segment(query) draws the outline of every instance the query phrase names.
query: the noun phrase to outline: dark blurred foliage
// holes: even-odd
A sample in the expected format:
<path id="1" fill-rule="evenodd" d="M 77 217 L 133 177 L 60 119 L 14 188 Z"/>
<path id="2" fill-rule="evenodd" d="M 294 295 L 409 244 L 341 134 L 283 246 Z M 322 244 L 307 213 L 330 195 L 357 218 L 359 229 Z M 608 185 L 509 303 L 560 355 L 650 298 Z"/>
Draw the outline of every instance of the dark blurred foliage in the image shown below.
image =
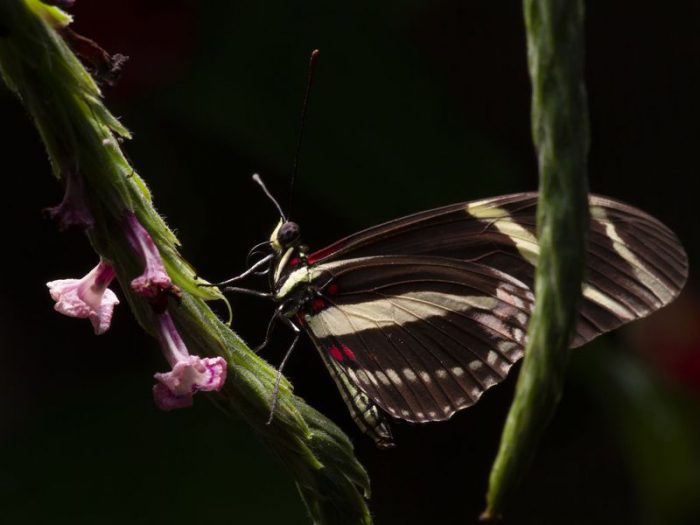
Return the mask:
<path id="1" fill-rule="evenodd" d="M 457 201 L 536 188 L 536 167 L 529 134 L 529 93 L 520 2 L 439 1 L 259 2 L 78 0 L 75 29 L 111 51 L 131 55 L 119 84 L 106 92 L 108 103 L 136 135 L 126 150 L 155 193 L 156 205 L 179 232 L 185 256 L 210 280 L 240 272 L 248 248 L 266 237 L 277 220 L 273 209 L 249 178 L 259 171 L 286 202 L 309 51 L 322 49 L 292 211 L 310 245 L 319 247 L 357 229 L 406 213 Z M 192 410 L 160 414 L 150 399 L 153 372 L 166 368 L 156 344 L 137 328 L 125 306 L 119 307 L 111 332 L 95 339 L 88 323 L 55 315 L 44 282 L 84 274 L 97 260 L 82 234 L 58 233 L 39 211 L 61 200 L 61 187 L 52 179 L 42 146 L 22 107 L 1 88 L 4 249 L 0 295 L 2 362 L 0 375 L 0 506 L 6 523 L 308 523 L 291 479 L 243 425 L 222 415 L 201 396 Z M 694 272 L 683 298 L 663 312 L 576 352 L 563 403 L 510 510 L 508 523 L 623 523 L 680 524 L 700 522 L 700 299 Z M 591 190 L 632 203 L 656 215 L 679 234 L 693 263 L 700 256 L 697 238 L 697 153 L 700 81 L 700 3 L 683 0 L 670 9 L 638 2 L 588 2 L 588 86 L 592 119 Z M 380 453 L 354 428 L 327 373 L 308 341 L 298 349 L 287 370 L 300 395 L 339 422 L 351 435 L 374 483 L 372 506 L 378 524 L 472 523 L 482 508 L 488 474 L 513 389 L 515 374 L 449 423 L 418 427 L 396 425 L 398 449 Z M 260 341 L 271 308 L 255 299 L 234 299 L 234 327 L 252 343 Z M 280 330 L 266 356 L 277 364 L 291 336 Z"/>

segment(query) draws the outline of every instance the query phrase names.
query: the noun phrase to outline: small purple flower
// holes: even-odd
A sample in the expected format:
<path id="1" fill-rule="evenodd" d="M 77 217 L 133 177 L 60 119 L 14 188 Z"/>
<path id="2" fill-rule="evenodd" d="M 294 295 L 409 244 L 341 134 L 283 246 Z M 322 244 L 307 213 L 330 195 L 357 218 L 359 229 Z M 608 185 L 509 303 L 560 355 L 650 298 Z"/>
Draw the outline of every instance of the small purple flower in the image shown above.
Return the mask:
<path id="1" fill-rule="evenodd" d="M 114 308 L 119 302 L 115 294 L 108 287 L 115 276 L 115 272 L 110 264 L 101 259 L 97 266 L 81 279 L 67 279 L 51 281 L 47 283 L 51 297 L 56 303 L 54 307 L 56 311 L 71 317 L 90 319 L 96 335 L 102 334 L 108 330 L 110 326 Z"/>
<path id="2" fill-rule="evenodd" d="M 94 226 L 94 219 L 87 205 L 85 197 L 84 184 L 82 176 L 73 170 L 64 170 L 65 186 L 65 190 L 64 197 L 60 204 L 46 209 L 46 211 L 51 218 L 58 221 L 60 230 L 62 231 L 74 226 L 81 228 L 88 228 Z"/>
<path id="3" fill-rule="evenodd" d="M 154 309 L 158 313 L 164 312 L 167 305 L 167 297 L 170 295 L 180 298 L 180 289 L 173 284 L 165 268 L 158 249 L 149 234 L 141 224 L 133 212 L 128 211 L 126 215 L 125 234 L 132 247 L 141 257 L 145 266 L 143 273 L 131 281 L 131 287 L 139 295 L 149 300 Z"/>
<path id="4" fill-rule="evenodd" d="M 157 373 L 153 376 L 158 382 L 153 389 L 155 403 L 161 409 L 167 411 L 178 408 L 189 407 L 193 402 L 193 394 L 198 391 L 217 391 L 221 389 L 226 380 L 227 370 L 226 362 L 222 357 L 210 358 L 202 358 L 198 356 L 190 355 L 174 324 L 168 311 L 155 316 L 156 322 L 156 333 L 165 356 L 172 368 L 171 372 L 163 373 Z"/>

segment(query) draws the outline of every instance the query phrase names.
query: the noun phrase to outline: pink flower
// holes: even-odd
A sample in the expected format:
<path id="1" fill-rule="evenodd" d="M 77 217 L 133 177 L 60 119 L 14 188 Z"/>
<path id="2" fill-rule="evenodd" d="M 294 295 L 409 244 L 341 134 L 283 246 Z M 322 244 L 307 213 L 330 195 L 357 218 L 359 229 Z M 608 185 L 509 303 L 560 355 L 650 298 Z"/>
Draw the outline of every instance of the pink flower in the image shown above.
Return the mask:
<path id="1" fill-rule="evenodd" d="M 115 272 L 110 264 L 101 260 L 97 266 L 81 279 L 67 279 L 51 281 L 47 283 L 51 297 L 56 303 L 54 307 L 56 311 L 71 317 L 82 318 L 88 318 L 93 326 L 96 335 L 100 335 L 107 331 L 110 326 L 114 308 L 119 302 L 115 294 L 108 287 L 115 276 Z"/>
<path id="2" fill-rule="evenodd" d="M 76 172 L 72 170 L 65 170 L 64 174 L 65 182 L 65 190 L 64 197 L 60 204 L 46 209 L 46 211 L 51 218 L 58 221 L 60 230 L 65 230 L 73 226 L 81 228 L 88 228 L 94 226 L 94 219 L 86 203 L 83 178 Z"/>
<path id="3" fill-rule="evenodd" d="M 226 362 L 222 357 L 206 358 L 190 355 L 174 324 L 169 312 L 166 311 L 156 316 L 156 333 L 164 354 L 172 368 L 171 372 L 163 373 L 157 373 L 153 376 L 158 382 L 153 389 L 155 403 L 161 409 L 167 411 L 178 408 L 189 407 L 193 402 L 193 394 L 198 391 L 217 391 L 221 389 L 226 380 L 227 370 Z"/>
<path id="4" fill-rule="evenodd" d="M 165 268 L 158 249 L 149 234 L 141 224 L 133 212 L 127 211 L 125 222 L 125 234 L 132 248 L 139 254 L 145 264 L 144 273 L 132 280 L 131 287 L 137 294 L 149 300 L 154 309 L 158 313 L 165 311 L 168 295 L 180 298 L 180 290 L 172 282 Z"/>

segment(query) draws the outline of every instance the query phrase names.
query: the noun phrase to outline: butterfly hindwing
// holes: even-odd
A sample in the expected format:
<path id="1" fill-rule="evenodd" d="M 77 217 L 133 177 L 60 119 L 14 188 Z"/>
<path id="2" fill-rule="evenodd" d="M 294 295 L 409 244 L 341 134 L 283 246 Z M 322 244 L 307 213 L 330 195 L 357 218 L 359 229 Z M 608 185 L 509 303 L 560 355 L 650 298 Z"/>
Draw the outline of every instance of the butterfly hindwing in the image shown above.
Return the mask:
<path id="1" fill-rule="evenodd" d="M 370 436 L 380 448 L 390 448 L 394 446 L 393 437 L 389 426 L 382 412 L 372 400 L 358 385 L 358 379 L 353 369 L 343 366 L 343 347 L 330 348 L 326 343 L 327 350 L 320 353 L 322 359 L 340 392 L 343 399 L 349 409 L 351 417 L 362 431 Z M 320 350 L 324 345 L 314 336 L 312 331 L 311 338 Z"/>
<path id="2" fill-rule="evenodd" d="M 474 403 L 486 389 L 503 379 L 510 367 L 522 354 L 528 315 L 532 305 L 533 295 L 523 284 L 503 273 L 477 263 L 429 257 L 386 256 L 348 260 L 322 266 L 319 281 L 330 283 L 306 315 L 305 322 L 322 354 L 346 370 L 348 375 L 376 403 L 392 416 L 414 422 L 437 421 L 449 418 L 453 413 Z"/>

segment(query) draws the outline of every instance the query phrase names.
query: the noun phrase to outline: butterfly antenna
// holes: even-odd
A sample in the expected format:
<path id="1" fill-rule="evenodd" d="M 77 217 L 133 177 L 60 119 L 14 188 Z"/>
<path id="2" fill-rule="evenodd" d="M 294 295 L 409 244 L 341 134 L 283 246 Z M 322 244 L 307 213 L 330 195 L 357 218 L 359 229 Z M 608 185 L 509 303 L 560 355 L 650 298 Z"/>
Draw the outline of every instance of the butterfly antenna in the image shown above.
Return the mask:
<path id="1" fill-rule="evenodd" d="M 260 186 L 266 195 L 273 203 L 276 207 L 283 221 L 287 223 L 287 216 L 282 209 L 278 201 L 274 197 L 268 189 L 262 180 L 259 174 L 255 173 L 252 178 Z"/>
<path id="2" fill-rule="evenodd" d="M 306 118 L 308 110 L 309 99 L 315 73 L 317 61 L 320 51 L 316 49 L 311 52 L 309 61 L 308 74 L 305 92 L 302 107 L 299 132 L 293 164 L 293 169 L 290 182 L 289 203 L 288 207 L 291 215 L 292 202 L 295 179 L 298 172 L 300 153 L 302 144 Z"/>

